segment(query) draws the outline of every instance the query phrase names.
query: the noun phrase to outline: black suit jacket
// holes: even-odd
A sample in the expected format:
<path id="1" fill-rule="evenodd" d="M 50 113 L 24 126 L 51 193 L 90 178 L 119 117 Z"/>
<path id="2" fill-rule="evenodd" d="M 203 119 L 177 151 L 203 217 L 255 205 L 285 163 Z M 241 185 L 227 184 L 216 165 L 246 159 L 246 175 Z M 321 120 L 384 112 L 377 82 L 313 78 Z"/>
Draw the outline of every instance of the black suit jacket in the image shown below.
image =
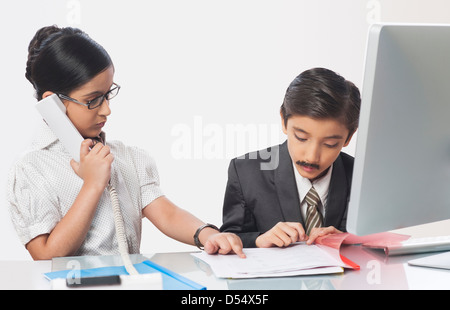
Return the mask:
<path id="1" fill-rule="evenodd" d="M 242 240 L 244 247 L 255 247 L 255 240 L 261 234 L 269 230 L 279 222 L 299 222 L 304 226 L 301 214 L 299 197 L 295 178 L 293 165 L 287 147 L 287 141 L 282 144 L 265 150 L 262 156 L 261 151 L 247 154 L 243 157 L 236 158 L 231 161 L 228 172 L 228 179 L 224 201 L 223 212 L 223 224 L 220 231 L 237 233 Z M 324 226 L 333 226 L 342 231 L 346 231 L 347 208 L 349 200 L 354 158 L 341 152 L 334 163 L 331 177 L 324 221 Z M 278 164 L 275 169 L 265 170 L 261 169 L 261 165 L 278 159 Z M 269 159 L 265 159 L 268 153 L 273 156 Z"/>

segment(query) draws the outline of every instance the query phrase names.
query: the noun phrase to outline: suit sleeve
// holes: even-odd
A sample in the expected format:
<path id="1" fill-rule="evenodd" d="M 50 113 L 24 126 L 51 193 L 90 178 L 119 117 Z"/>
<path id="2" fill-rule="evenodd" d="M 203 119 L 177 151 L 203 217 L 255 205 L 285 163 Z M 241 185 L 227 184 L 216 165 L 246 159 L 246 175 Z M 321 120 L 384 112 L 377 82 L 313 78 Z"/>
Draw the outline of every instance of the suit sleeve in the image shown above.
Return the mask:
<path id="1" fill-rule="evenodd" d="M 233 159 L 229 165 L 228 174 L 228 179 L 225 193 L 223 209 L 223 224 L 220 230 L 224 232 L 231 232 L 236 234 L 241 238 L 244 247 L 256 247 L 255 242 L 256 238 L 261 234 L 257 229 L 253 214 L 251 212 L 246 204 L 244 196 L 235 163 L 235 159 Z"/>

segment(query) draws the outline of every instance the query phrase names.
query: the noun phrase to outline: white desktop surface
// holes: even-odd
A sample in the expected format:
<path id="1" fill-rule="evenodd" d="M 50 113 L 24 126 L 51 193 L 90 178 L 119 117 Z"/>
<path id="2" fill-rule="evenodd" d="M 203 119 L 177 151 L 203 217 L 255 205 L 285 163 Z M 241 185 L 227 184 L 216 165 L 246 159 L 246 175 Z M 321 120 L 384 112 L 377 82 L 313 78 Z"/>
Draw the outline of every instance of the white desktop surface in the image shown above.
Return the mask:
<path id="1" fill-rule="evenodd" d="M 51 271 L 52 261 L 0 261 L 0 290 L 22 290 L 45 289 L 50 289 L 50 282 L 42 274 Z"/>
<path id="2" fill-rule="evenodd" d="M 366 249 L 359 246 L 344 246 L 341 253 L 361 266 L 361 270 L 347 270 L 342 274 L 272 278 L 244 279 L 219 279 L 215 277 L 208 265 L 196 259 L 188 252 L 150 254 L 144 256 L 154 262 L 172 270 L 196 282 L 204 285 L 210 290 L 239 290 L 250 289 L 254 290 L 295 289 L 357 289 L 372 290 L 382 289 L 387 290 L 402 289 L 450 289 L 450 270 L 434 269 L 430 268 L 409 266 L 407 260 L 423 257 L 431 254 L 422 254 L 388 257 L 381 251 Z M 42 274 L 52 270 L 52 261 L 0 261 L 0 290 L 17 289 L 50 289 L 50 283 Z"/>
<path id="3" fill-rule="evenodd" d="M 195 258 L 188 252 L 148 254 L 142 254 L 152 261 L 207 287 L 208 290 L 236 290 L 251 289 L 255 290 L 296 289 L 332 289 L 344 290 L 348 289 L 363 290 L 385 290 L 406 289 L 431 290 L 450 289 L 450 270 L 411 266 L 407 262 L 413 259 L 438 254 L 434 253 L 394 256 L 389 257 L 379 250 L 374 250 L 352 245 L 341 247 L 341 253 L 345 256 L 359 265 L 361 270 L 346 270 L 341 274 L 271 278 L 245 279 L 220 279 L 216 278 L 207 264 Z M 52 271 L 52 261 L 29 261 L 0 261 L 0 290 L 33 289 L 50 289 L 50 283 L 42 274 Z M 450 220 L 394 231 L 401 233 L 409 234 L 414 237 L 450 235 Z"/>

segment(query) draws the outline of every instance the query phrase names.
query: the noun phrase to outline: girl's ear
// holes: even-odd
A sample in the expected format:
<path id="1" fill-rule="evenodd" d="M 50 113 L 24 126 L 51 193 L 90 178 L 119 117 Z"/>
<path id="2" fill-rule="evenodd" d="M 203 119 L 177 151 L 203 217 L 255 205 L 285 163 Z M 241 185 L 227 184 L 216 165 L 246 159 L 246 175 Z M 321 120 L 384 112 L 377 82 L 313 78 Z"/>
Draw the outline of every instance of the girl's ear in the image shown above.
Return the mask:
<path id="1" fill-rule="evenodd" d="M 54 93 L 50 91 L 47 91 L 43 93 L 42 98 L 43 99 L 44 99 L 49 96 L 53 94 L 54 94 Z"/>

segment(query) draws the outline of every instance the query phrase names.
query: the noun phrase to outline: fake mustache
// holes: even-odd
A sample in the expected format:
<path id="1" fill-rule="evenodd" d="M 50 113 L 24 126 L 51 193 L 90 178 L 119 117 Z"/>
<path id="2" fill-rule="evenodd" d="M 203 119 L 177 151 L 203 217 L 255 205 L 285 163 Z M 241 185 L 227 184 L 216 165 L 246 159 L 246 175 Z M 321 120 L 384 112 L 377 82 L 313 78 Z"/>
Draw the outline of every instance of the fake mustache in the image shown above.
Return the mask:
<path id="1" fill-rule="evenodd" d="M 319 170 L 319 165 L 317 164 L 308 163 L 303 161 L 297 161 L 296 164 L 300 166 L 303 166 L 309 168 L 313 168 Z"/>

